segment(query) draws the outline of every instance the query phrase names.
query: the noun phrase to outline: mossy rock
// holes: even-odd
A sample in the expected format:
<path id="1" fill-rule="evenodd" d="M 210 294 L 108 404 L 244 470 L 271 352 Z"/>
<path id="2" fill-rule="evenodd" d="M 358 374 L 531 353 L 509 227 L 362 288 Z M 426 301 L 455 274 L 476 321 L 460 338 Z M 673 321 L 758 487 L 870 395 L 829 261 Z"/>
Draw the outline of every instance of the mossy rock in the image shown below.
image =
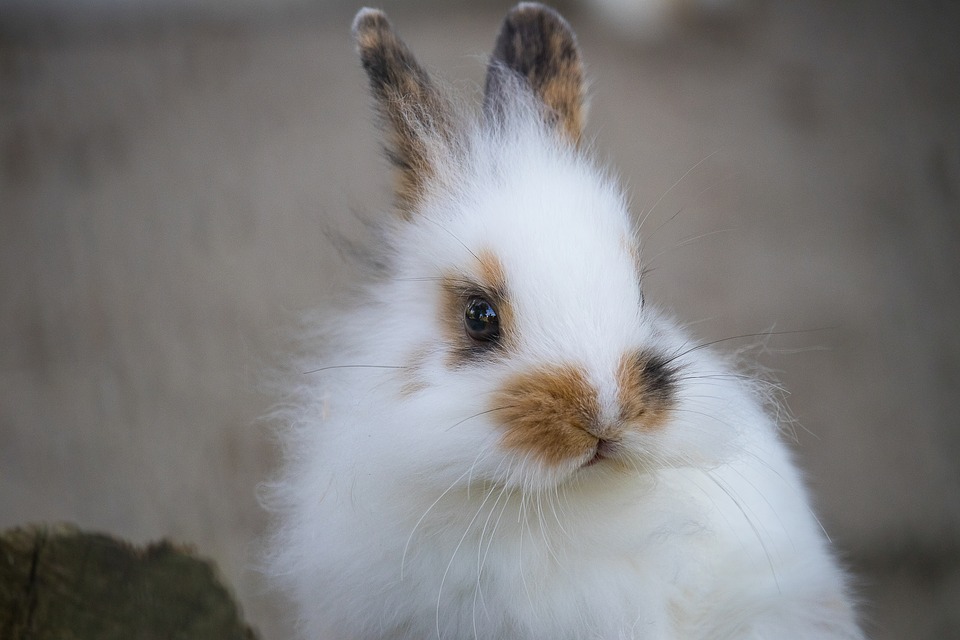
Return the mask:
<path id="1" fill-rule="evenodd" d="M 216 569 L 211 562 L 198 558 L 189 550 L 164 541 L 141 548 L 103 534 L 84 532 L 67 525 L 16 528 L 0 532 L 0 639 L 12 640 L 256 640 L 256 635 L 242 620 L 238 607 L 229 592 L 219 581 Z"/>

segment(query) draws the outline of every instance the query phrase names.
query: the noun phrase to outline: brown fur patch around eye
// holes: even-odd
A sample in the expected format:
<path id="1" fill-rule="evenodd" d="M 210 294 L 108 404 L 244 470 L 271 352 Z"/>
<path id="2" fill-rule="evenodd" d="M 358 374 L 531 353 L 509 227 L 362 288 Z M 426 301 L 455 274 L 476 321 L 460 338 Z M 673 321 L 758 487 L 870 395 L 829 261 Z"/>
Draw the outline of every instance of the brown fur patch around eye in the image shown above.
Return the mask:
<path id="1" fill-rule="evenodd" d="M 450 272 L 441 279 L 441 307 L 440 311 L 445 340 L 449 346 L 448 365 L 453 368 L 465 366 L 484 357 L 489 357 L 509 349 L 516 344 L 514 314 L 509 300 L 505 273 L 502 264 L 495 254 L 487 249 L 474 253 L 473 268 L 470 272 Z M 464 316 L 469 301 L 475 297 L 484 298 L 496 309 L 500 330 L 500 338 L 494 342 L 476 342 L 465 331 Z"/>
<path id="2" fill-rule="evenodd" d="M 485 108 L 494 114 L 503 107 L 503 93 L 509 85 L 504 75 L 512 71 L 525 79 L 547 108 L 546 118 L 549 124 L 558 128 L 565 137 L 575 145 L 579 144 L 583 129 L 585 87 L 583 67 L 575 35 L 566 21 L 552 9 L 531 3 L 517 5 L 505 18 L 497 38 L 487 76 L 485 91 Z"/>
<path id="3" fill-rule="evenodd" d="M 595 449 L 598 439 L 587 430 L 594 430 L 599 417 L 600 409 L 597 394 L 581 370 L 572 366 L 561 366 L 514 376 L 495 396 L 492 407 L 503 429 L 501 444 L 507 450 L 523 457 L 529 456 L 546 465 L 555 466 L 574 459 L 578 459 Z"/>
<path id="4" fill-rule="evenodd" d="M 450 147 L 455 135 L 451 106 L 445 97 L 434 85 L 425 69 L 420 65 L 403 41 L 397 37 L 385 15 L 377 9 L 363 9 L 357 15 L 352 29 L 359 54 L 371 88 L 386 135 L 386 155 L 396 169 L 395 199 L 400 215 L 409 219 L 421 201 L 428 181 L 436 176 L 436 148 Z"/>
<path id="5" fill-rule="evenodd" d="M 676 381 L 676 371 L 664 356 L 641 350 L 624 355 L 621 360 L 617 373 L 621 421 L 646 431 L 656 430 L 664 425 L 673 406 Z"/>
<path id="6" fill-rule="evenodd" d="M 507 286 L 505 272 L 502 264 L 497 256 L 491 250 L 481 250 L 476 255 L 479 268 L 480 281 L 487 290 L 494 292 L 495 295 L 502 300 L 506 297 Z"/>

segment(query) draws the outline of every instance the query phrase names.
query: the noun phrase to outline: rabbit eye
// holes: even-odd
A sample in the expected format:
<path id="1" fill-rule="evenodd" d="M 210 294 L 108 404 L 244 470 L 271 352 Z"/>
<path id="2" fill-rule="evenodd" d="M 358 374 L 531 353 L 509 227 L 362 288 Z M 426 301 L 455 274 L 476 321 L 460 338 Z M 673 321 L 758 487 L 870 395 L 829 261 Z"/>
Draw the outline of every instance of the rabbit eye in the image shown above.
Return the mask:
<path id="1" fill-rule="evenodd" d="M 469 337 L 476 341 L 483 342 L 489 342 L 496 341 L 500 336 L 500 330 L 498 314 L 493 305 L 483 298 L 479 297 L 469 298 L 464 315 L 464 326 Z"/>

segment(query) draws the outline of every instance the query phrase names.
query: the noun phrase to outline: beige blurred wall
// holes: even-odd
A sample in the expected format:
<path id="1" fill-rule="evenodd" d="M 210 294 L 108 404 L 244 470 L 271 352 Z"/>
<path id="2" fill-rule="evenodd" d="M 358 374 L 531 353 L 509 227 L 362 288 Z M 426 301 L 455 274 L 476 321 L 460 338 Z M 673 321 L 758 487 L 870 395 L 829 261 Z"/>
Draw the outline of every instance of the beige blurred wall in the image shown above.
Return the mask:
<path id="1" fill-rule="evenodd" d="M 171 536 L 214 558 L 265 638 L 282 637 L 287 628 L 252 566 L 266 519 L 256 502 L 256 486 L 275 467 L 276 453 L 263 417 L 273 399 L 261 386 L 263 373 L 278 363 L 299 314 L 341 296 L 353 278 L 334 237 L 360 238 L 353 211 L 374 215 L 389 202 L 387 178 L 348 30 L 353 7 L 341 2 L 218 16 L 171 9 L 158 20 L 127 12 L 122 20 L 65 21 L 60 13 L 0 11 L 0 526 L 65 519 L 139 540 Z M 784 382 L 798 443 L 825 525 L 860 574 L 875 638 L 960 637 L 960 332 L 960 51 L 956 36 L 960 10 L 955 3 L 838 3 L 755 2 L 719 24 L 685 24 L 653 43 L 612 35 L 585 6 L 564 5 L 580 36 L 593 83 L 590 131 L 599 153 L 624 178 L 637 215 L 657 204 L 647 220 L 648 299 L 671 309 L 705 340 L 771 330 L 787 334 L 725 343 L 728 350 L 760 344 L 747 352 Z M 507 2 L 485 5 L 384 2 L 399 30 L 425 63 L 469 95 L 482 79 L 483 61 Z"/>

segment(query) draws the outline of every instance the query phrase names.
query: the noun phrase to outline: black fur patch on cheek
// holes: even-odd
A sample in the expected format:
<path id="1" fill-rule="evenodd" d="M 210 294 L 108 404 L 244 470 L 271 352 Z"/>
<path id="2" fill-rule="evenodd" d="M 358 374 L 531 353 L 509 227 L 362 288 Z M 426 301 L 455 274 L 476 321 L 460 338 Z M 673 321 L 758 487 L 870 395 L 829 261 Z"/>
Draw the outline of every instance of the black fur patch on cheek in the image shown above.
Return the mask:
<path id="1" fill-rule="evenodd" d="M 635 424 L 643 430 L 655 430 L 663 425 L 675 403 L 676 381 L 677 370 L 668 357 L 641 349 L 624 355 L 618 371 L 619 397 L 621 409 L 621 419 L 626 422 Z"/>
<path id="2" fill-rule="evenodd" d="M 646 356 L 643 366 L 643 375 L 649 392 L 666 398 L 672 396 L 675 390 L 677 369 L 665 356 L 657 354 Z"/>

